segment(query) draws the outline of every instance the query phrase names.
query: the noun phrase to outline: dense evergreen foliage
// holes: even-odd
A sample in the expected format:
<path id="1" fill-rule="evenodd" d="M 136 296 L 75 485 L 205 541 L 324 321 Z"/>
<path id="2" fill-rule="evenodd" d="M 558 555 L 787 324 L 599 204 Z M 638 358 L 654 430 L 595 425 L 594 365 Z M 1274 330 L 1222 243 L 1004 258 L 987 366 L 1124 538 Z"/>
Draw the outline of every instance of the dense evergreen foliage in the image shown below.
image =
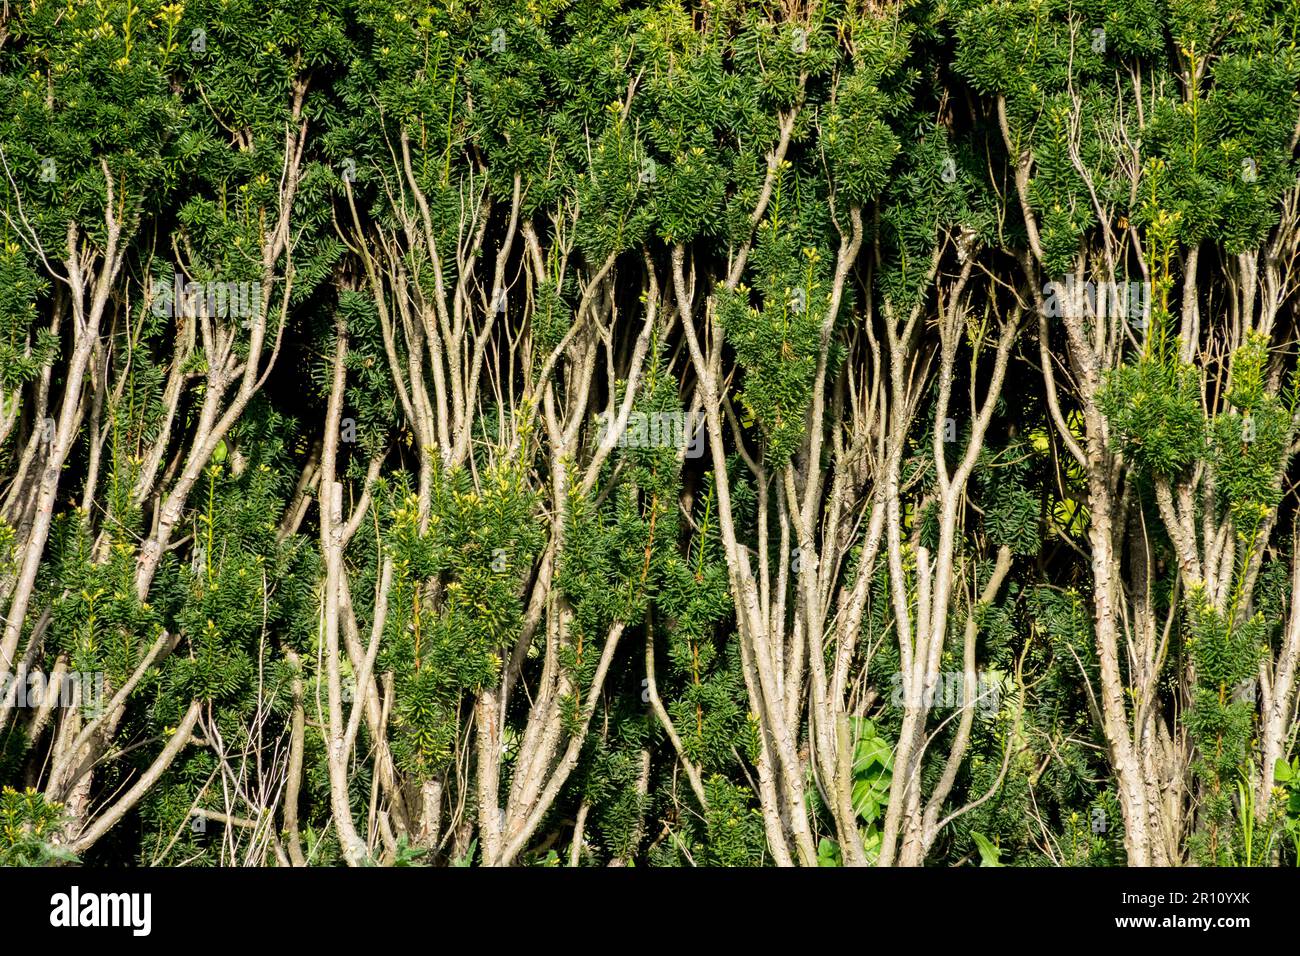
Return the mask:
<path id="1" fill-rule="evenodd" d="M 819 0 L 435 0 L 21 0 L 0 13 L 0 864 L 175 865 L 1296 865 L 1300 839 L 1297 297 L 1300 266 L 1300 5 L 1294 0 Z"/>

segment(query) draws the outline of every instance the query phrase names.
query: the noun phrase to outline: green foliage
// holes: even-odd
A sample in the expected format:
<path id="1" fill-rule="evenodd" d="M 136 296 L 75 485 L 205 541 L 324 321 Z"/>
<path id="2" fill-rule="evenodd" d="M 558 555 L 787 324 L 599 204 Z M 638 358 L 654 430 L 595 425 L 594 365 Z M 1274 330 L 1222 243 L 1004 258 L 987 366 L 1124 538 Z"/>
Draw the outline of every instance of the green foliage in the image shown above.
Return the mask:
<path id="1" fill-rule="evenodd" d="M 1275 796 L 1287 798 L 1284 804 L 1279 798 L 1277 802 L 1280 806 L 1278 814 L 1281 818 L 1281 829 L 1286 838 L 1290 840 L 1297 860 L 1300 860 L 1300 758 L 1293 758 L 1290 763 L 1280 758 L 1275 767 L 1274 778 L 1278 785 L 1275 789 Z"/>
<path id="2" fill-rule="evenodd" d="M 1293 428 L 1291 412 L 1277 395 L 1267 389 L 1269 351 L 1266 339 L 1256 332 L 1234 355 L 1232 388 L 1226 397 L 1231 408 L 1218 415 L 1211 425 L 1212 460 L 1217 484 L 1233 520 L 1243 533 L 1253 536 L 1261 521 L 1282 502 L 1280 476 L 1289 458 Z"/>
<path id="3" fill-rule="evenodd" d="M 385 498 L 383 540 L 394 569 L 381 667 L 398 675 L 393 719 L 396 732 L 393 747 L 400 767 L 424 780 L 444 769 L 454 754 L 458 725 L 455 714 L 464 696 L 496 680 L 511 641 L 521 626 L 523 611 L 519 597 L 521 582 L 534 560 L 542 538 L 534 519 L 537 495 L 525 486 L 517 468 L 507 465 L 488 473 L 475 491 L 467 472 L 457 471 L 439 477 L 427 530 L 423 532 L 416 497 L 395 487 Z M 431 605 L 428 580 L 437 579 L 443 601 Z"/>
<path id="4" fill-rule="evenodd" d="M 734 784 L 722 777 L 712 777 L 705 785 L 709 808 L 705 818 L 705 845 L 697 864 L 707 866 L 760 866 L 767 862 L 768 855 L 761 812 L 753 805 L 752 797 L 747 788 Z"/>
<path id="5" fill-rule="evenodd" d="M 1000 861 L 1002 850 L 981 833 L 973 832 L 972 837 L 978 849 L 982 867 L 999 867 L 1006 865 Z"/>
<path id="6" fill-rule="evenodd" d="M 1205 427 L 1195 371 L 1189 367 L 1172 365 L 1144 358 L 1137 363 L 1120 367 L 1108 381 L 1102 400 L 1104 410 L 1113 427 L 1115 447 L 1131 457 L 1148 474 L 1155 478 L 1170 479 L 1180 474 L 1203 455 L 1205 448 L 1204 431 Z"/>
<path id="7" fill-rule="evenodd" d="M 491 792 L 530 828 L 514 863 L 767 866 L 796 795 L 810 807 L 802 862 L 842 865 L 841 834 L 854 826 L 871 863 L 882 853 L 903 715 L 886 697 L 937 582 L 923 562 L 951 544 L 946 628 L 930 636 L 943 675 L 964 671 L 968 625 L 977 666 L 1001 697 L 972 718 L 927 862 L 951 865 L 1116 865 L 1126 860 L 1124 821 L 1103 707 L 1167 724 L 1183 745 L 1189 859 L 1211 865 L 1283 860 L 1300 844 L 1300 773 L 1288 739 L 1268 811 L 1256 813 L 1260 726 L 1255 680 L 1286 646 L 1298 387 L 1293 342 L 1299 14 L 1294 3 L 975 0 L 888 6 L 562 0 L 408 3 L 397 0 L 29 0 L 0 12 L 0 610 L 18 658 L 100 676 L 125 707 L 96 729 L 88 800 L 69 801 L 49 759 L 96 711 L 4 714 L 0 780 L 50 788 L 0 791 L 0 865 L 72 862 L 66 838 L 141 778 L 196 701 L 201 715 L 180 754 L 113 832 L 85 855 L 88 864 L 344 863 L 338 815 L 350 812 L 373 862 L 466 866 L 493 861 Z M 1017 322 L 1005 384 L 945 529 L 942 471 L 964 462 L 993 363 L 992 321 Z M 850 821 L 831 812 L 816 666 L 842 675 L 829 717 L 850 740 Z M 1145 283 L 1150 310 L 1117 312 L 1094 293 L 1083 313 L 1027 279 Z M 171 290 L 184 281 L 255 287 L 258 316 L 187 314 Z M 341 786 L 331 768 L 329 596 L 337 606 L 343 717 L 357 732 Z M 960 719 L 926 714 L 918 784 L 924 800 L 941 781 Z M 1169 497 L 1184 527 L 1221 529 L 1194 563 L 1167 526 Z M 343 539 L 322 544 L 329 479 L 342 493 Z M 1097 576 L 1095 534 L 1105 518 L 1120 581 Z M 781 684 L 787 736 L 777 741 L 762 676 Z M 941 413 L 934 370 L 953 341 L 960 352 Z M 993 601 L 979 601 L 1004 547 L 1015 558 Z M 611 449 L 602 431 L 627 401 L 632 421 Z M 693 344 L 717 367 L 716 396 L 704 387 Z M 1114 624 L 1121 647 L 1105 668 L 1097 646 Z M 378 645 L 368 686 L 358 686 L 372 634 Z M 666 441 L 646 421 L 686 422 Z M 1157 654 L 1123 652 L 1158 632 Z"/>
<path id="8" fill-rule="evenodd" d="M 1255 676 L 1267 625 L 1259 613 L 1241 623 L 1216 612 L 1197 594 L 1191 600 L 1189 645 L 1197 682 L 1186 724 L 1198 748 L 1193 770 L 1204 787 L 1198 831 L 1193 838 L 1193 851 L 1211 865 L 1229 865 L 1243 848 L 1235 845 L 1234 804 L 1238 774 L 1248 760 L 1255 716 L 1255 702 L 1239 693 L 1243 684 Z"/>
<path id="9" fill-rule="evenodd" d="M 44 866 L 77 862 L 77 856 L 55 842 L 63 819 L 62 806 L 48 803 L 34 788 L 20 792 L 6 786 L 0 792 L 0 867 Z"/>

